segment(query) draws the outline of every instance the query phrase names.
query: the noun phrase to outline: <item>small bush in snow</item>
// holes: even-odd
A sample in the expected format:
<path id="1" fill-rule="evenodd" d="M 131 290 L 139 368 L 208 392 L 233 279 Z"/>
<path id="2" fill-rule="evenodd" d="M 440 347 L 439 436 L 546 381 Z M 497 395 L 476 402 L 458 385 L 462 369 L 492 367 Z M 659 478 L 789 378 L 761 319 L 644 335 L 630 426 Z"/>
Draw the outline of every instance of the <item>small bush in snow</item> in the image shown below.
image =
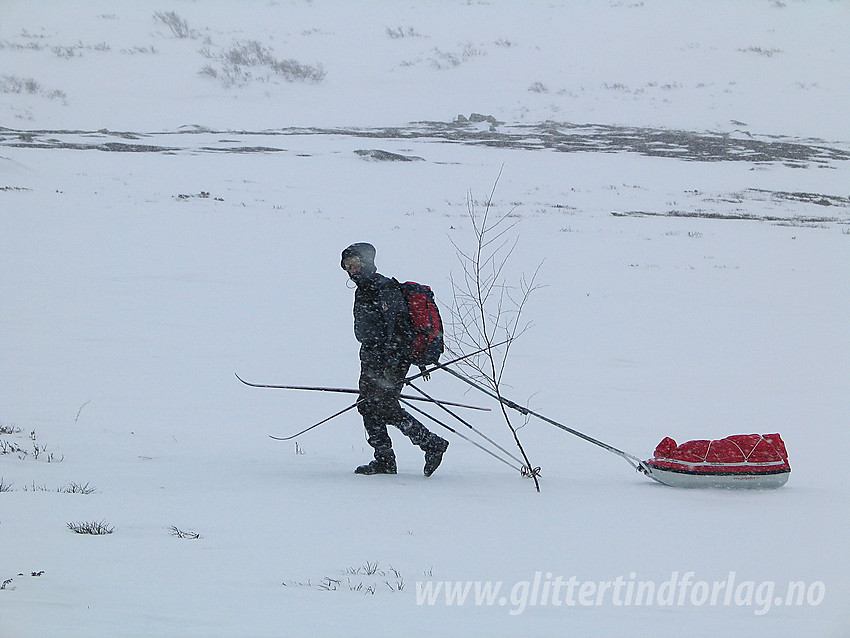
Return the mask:
<path id="1" fill-rule="evenodd" d="M 72 482 L 68 485 L 57 490 L 67 494 L 81 494 L 88 495 L 97 492 L 96 488 L 88 483 L 82 484 Z"/>
<path id="2" fill-rule="evenodd" d="M 152 46 L 148 47 L 134 46 L 135 47 L 121 49 L 121 53 L 125 55 L 146 54 L 155 54 L 159 52 Z"/>
<path id="3" fill-rule="evenodd" d="M 751 46 L 749 47 L 736 49 L 740 52 L 747 53 L 752 53 L 763 56 L 768 57 L 772 57 L 777 54 L 780 54 L 784 52 L 783 50 L 774 48 L 770 49 L 765 49 L 761 47 L 755 47 Z"/>
<path id="4" fill-rule="evenodd" d="M 387 569 L 381 569 L 377 561 L 373 562 L 368 561 L 359 567 L 350 567 L 342 570 L 342 577 L 325 577 L 315 584 L 311 580 L 303 581 L 286 581 L 281 584 L 285 587 L 300 587 L 325 591 L 348 591 L 374 595 L 379 591 L 402 592 L 406 585 L 401 572 L 391 566 Z"/>
<path id="5" fill-rule="evenodd" d="M 48 488 L 46 485 L 37 485 L 34 481 L 29 487 L 25 486 L 22 491 L 43 492 L 54 492 L 68 494 L 92 494 L 96 492 L 96 488 L 88 483 L 80 484 L 72 482 L 66 486 L 53 489 Z"/>
<path id="6" fill-rule="evenodd" d="M 61 462 L 65 457 L 56 458 L 53 453 L 47 453 L 47 445 L 40 445 L 37 441 L 37 436 L 35 430 L 29 432 L 29 437 L 32 446 L 31 450 L 23 447 L 16 442 L 0 438 L 0 455 L 17 455 L 19 459 L 23 460 L 29 458 L 37 460 L 43 455 L 45 460 L 49 463 L 56 461 Z M 4 434 L 8 436 L 21 436 L 21 429 L 13 426 L 7 426 L 5 430 L 0 430 L 0 434 Z"/>
<path id="7" fill-rule="evenodd" d="M 387 36 L 393 39 L 399 39 L 409 37 L 423 37 L 421 33 L 416 32 L 411 26 L 406 29 L 402 27 L 398 27 L 395 29 L 389 28 L 391 27 L 386 27 L 385 31 L 386 31 Z"/>
<path id="8" fill-rule="evenodd" d="M 485 51 L 475 48 L 470 42 L 459 44 L 457 51 L 444 51 L 435 47 L 430 58 L 431 66 L 437 69 L 441 69 L 454 68 L 476 56 L 486 55 Z"/>
<path id="9" fill-rule="evenodd" d="M 73 45 L 67 46 L 61 45 L 51 47 L 51 51 L 58 57 L 69 59 L 75 57 L 82 56 L 82 50 L 91 50 L 107 52 L 111 50 L 111 48 L 108 44 L 104 42 L 93 45 L 84 45 L 81 41 Z"/>
<path id="10" fill-rule="evenodd" d="M 14 50 L 23 51 L 21 50 L 39 51 L 43 50 L 46 46 L 36 42 L 28 42 L 24 44 L 4 40 L 0 40 L 0 50 L 8 48 Z M 25 31 L 21 37 L 29 37 Z"/>
<path id="11" fill-rule="evenodd" d="M 351 567 L 346 570 L 346 573 L 354 575 L 354 574 L 375 575 L 379 570 L 379 564 L 377 561 L 373 563 L 368 561 L 363 565 L 356 568 Z"/>
<path id="12" fill-rule="evenodd" d="M 26 454 L 26 451 L 16 444 L 16 443 L 4 440 L 0 440 L 0 454 L 4 455 L 9 454 Z"/>
<path id="13" fill-rule="evenodd" d="M 0 93 L 16 93 L 20 94 L 25 93 L 39 96 L 51 99 L 60 99 L 64 100 L 67 96 L 64 92 L 57 90 L 48 90 L 41 86 L 38 82 L 31 78 L 26 78 L 3 74 L 0 78 Z"/>
<path id="14" fill-rule="evenodd" d="M 536 281 L 540 264 L 530 277 L 522 274 L 514 284 L 507 281 L 505 267 L 519 240 L 518 235 L 511 239 L 511 232 L 518 223 L 513 209 L 498 215 L 494 209 L 493 197 L 501 172 L 489 196 L 484 202 L 483 211 L 478 210 L 470 192 L 467 197 L 467 208 L 473 232 L 472 248 L 463 248 L 453 241 L 462 270 L 462 276 L 451 278 L 453 301 L 450 311 L 449 327 L 455 343 L 456 352 L 486 349 L 478 355 L 464 361 L 470 377 L 487 386 L 496 398 L 501 399 L 502 377 L 513 341 L 531 327 L 531 323 L 521 318 L 530 295 L 541 286 Z M 502 414 L 522 457 L 522 475 L 533 479 L 536 490 L 540 491 L 539 479 L 540 469 L 531 463 L 517 432 L 526 424 L 517 426 L 509 417 L 507 412 L 503 407 Z M 507 338 L 497 345 L 504 346 L 496 352 L 496 341 Z"/>
<path id="15" fill-rule="evenodd" d="M 175 526 L 171 526 L 170 530 L 171 530 L 172 535 L 182 539 L 199 539 L 201 534 L 191 531 L 187 531 L 181 530 Z"/>
<path id="16" fill-rule="evenodd" d="M 171 31 L 175 37 L 182 39 L 196 37 L 196 33 L 188 27 L 187 21 L 171 10 L 166 12 L 158 12 L 154 14 L 154 18 L 158 21 L 166 25 Z"/>
<path id="17" fill-rule="evenodd" d="M 69 59 L 76 56 L 77 52 L 77 48 L 73 46 L 55 46 L 50 50 L 58 57 L 63 57 Z"/>
<path id="18" fill-rule="evenodd" d="M 114 532 L 114 528 L 110 526 L 104 521 L 95 522 L 71 522 L 67 523 L 67 527 L 77 534 L 102 535 L 112 534 Z"/>
<path id="19" fill-rule="evenodd" d="M 321 64 L 314 66 L 302 64 L 295 59 L 277 60 L 271 50 L 255 40 L 235 42 L 229 49 L 214 53 L 207 47 L 200 50 L 201 55 L 213 61 L 201 68 L 200 73 L 220 80 L 225 87 L 240 86 L 245 85 L 252 81 L 270 81 L 273 76 L 282 76 L 288 83 L 297 81 L 315 83 L 321 82 L 327 74 Z"/>

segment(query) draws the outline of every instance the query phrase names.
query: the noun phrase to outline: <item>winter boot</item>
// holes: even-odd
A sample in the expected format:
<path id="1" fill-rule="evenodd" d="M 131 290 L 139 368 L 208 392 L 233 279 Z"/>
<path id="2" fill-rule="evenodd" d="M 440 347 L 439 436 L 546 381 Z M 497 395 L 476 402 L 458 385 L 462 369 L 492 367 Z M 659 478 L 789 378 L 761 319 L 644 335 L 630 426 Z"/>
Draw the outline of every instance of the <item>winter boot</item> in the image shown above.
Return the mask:
<path id="1" fill-rule="evenodd" d="M 355 469 L 355 473 L 363 475 L 388 474 L 397 474 L 397 468 L 394 452 L 387 455 L 376 455 L 376 459 L 367 464 L 359 466 Z"/>
<path id="2" fill-rule="evenodd" d="M 449 445 L 449 442 L 440 438 L 438 442 L 433 445 L 430 449 L 425 452 L 425 456 L 424 475 L 429 478 L 440 465 L 444 454 Z"/>

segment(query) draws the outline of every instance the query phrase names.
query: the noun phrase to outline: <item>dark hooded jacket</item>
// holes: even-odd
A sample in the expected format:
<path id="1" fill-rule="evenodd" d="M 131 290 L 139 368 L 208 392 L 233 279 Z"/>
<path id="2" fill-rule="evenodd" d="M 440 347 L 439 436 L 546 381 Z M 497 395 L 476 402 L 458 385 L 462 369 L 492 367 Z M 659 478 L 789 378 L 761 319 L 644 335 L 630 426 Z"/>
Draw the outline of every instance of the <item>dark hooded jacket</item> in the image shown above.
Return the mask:
<path id="1" fill-rule="evenodd" d="M 413 330 L 408 306 L 397 280 L 389 278 L 377 273 L 374 263 L 375 248 L 368 244 L 353 244 L 343 252 L 343 259 L 353 255 L 360 257 L 362 264 L 361 272 L 351 277 L 357 285 L 353 309 L 355 338 L 361 343 L 360 361 L 377 371 L 387 367 L 399 367 L 410 364 L 413 339 Z"/>

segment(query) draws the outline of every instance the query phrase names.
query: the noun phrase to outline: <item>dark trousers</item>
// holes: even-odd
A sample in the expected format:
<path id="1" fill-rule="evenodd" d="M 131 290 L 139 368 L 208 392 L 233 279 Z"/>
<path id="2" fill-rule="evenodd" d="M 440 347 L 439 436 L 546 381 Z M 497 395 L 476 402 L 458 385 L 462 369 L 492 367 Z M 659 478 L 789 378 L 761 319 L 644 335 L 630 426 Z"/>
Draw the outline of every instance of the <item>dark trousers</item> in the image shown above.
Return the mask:
<path id="1" fill-rule="evenodd" d="M 392 442 L 387 430 L 387 425 L 395 426 L 416 445 L 426 452 L 438 446 L 442 439 L 430 431 L 401 407 L 399 400 L 404 381 L 411 364 L 402 364 L 396 370 L 399 383 L 392 383 L 385 378 L 383 367 L 370 365 L 365 361 L 361 361 L 361 372 L 359 381 L 360 399 L 365 399 L 358 404 L 358 411 L 362 415 L 368 443 L 374 450 L 374 455 L 377 460 L 383 462 L 394 457 Z"/>

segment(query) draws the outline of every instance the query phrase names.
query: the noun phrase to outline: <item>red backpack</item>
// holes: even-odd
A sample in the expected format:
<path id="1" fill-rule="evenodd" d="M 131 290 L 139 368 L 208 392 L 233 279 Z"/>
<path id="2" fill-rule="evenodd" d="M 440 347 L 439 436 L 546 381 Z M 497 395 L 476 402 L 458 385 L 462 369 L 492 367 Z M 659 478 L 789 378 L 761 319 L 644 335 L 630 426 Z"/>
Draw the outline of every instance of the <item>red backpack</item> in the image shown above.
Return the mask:
<path id="1" fill-rule="evenodd" d="M 442 323 L 432 290 L 426 285 L 408 281 L 399 285 L 409 308 L 414 335 L 412 350 L 412 363 L 422 368 L 428 365 L 437 364 L 444 349 L 443 329 Z"/>

